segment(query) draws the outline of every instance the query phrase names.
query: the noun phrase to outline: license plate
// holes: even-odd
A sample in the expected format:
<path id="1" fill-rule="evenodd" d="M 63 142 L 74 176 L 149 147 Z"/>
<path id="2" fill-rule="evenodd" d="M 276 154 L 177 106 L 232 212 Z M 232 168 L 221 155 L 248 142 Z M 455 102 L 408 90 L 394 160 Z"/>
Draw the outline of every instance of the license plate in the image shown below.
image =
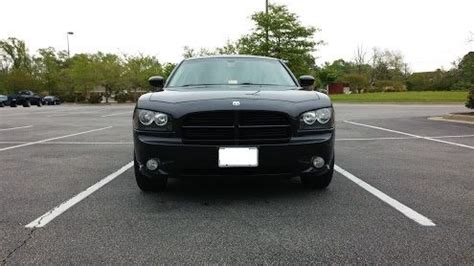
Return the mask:
<path id="1" fill-rule="evenodd" d="M 254 147 L 220 147 L 218 157 L 218 165 L 223 168 L 230 167 L 258 167 L 258 148 Z"/>

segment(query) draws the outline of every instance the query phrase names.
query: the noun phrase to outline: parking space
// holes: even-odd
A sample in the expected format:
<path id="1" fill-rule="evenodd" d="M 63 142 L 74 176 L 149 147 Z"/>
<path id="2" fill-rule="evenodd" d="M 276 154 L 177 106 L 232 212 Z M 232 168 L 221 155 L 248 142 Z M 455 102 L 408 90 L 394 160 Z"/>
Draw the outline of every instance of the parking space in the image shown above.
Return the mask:
<path id="1" fill-rule="evenodd" d="M 461 106 L 352 105 L 344 104 L 335 106 L 337 115 L 336 163 L 339 168 L 329 189 L 322 191 L 310 191 L 302 189 L 297 178 L 282 181 L 265 179 L 257 180 L 238 178 L 184 181 L 172 180 L 164 193 L 143 194 L 136 186 L 130 163 L 133 153 L 131 125 L 132 105 L 96 106 L 66 105 L 40 108 L 5 108 L 0 110 L 0 212 L 0 259 L 5 263 L 59 264 L 71 262 L 82 263 L 278 263 L 298 264 L 307 263 L 438 263 L 469 264 L 473 262 L 472 251 L 474 188 L 473 176 L 474 140 L 474 125 L 469 125 L 428 120 L 427 117 L 462 110 Z M 51 219 L 41 227 L 26 226 L 38 219 Z M 433 225 L 420 222 L 420 217 L 431 221 Z"/>

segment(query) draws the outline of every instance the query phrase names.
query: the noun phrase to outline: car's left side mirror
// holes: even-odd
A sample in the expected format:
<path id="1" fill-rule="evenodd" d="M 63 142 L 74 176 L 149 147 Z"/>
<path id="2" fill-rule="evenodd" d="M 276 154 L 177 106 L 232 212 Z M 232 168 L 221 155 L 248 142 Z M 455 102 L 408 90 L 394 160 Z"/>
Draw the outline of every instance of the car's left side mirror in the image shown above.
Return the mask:
<path id="1" fill-rule="evenodd" d="M 148 79 L 149 84 L 153 87 L 157 89 L 154 90 L 160 90 L 164 87 L 164 83 L 165 81 L 163 77 L 159 76 L 153 76 Z"/>
<path id="2" fill-rule="evenodd" d="M 300 76 L 299 81 L 301 87 L 306 88 L 304 87 L 309 87 L 313 86 L 315 82 L 315 78 L 313 76 L 309 75 L 302 75 L 304 76 Z"/>

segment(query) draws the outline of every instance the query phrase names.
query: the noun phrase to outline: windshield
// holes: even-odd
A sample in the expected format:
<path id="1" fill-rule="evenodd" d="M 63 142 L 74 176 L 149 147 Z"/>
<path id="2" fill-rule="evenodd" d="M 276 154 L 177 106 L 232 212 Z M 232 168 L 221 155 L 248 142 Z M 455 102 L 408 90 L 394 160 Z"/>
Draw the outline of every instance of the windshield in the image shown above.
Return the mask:
<path id="1" fill-rule="evenodd" d="M 202 59 L 195 59 L 184 61 L 179 67 L 171 78 L 167 87 L 191 87 L 219 85 L 236 86 L 244 86 L 248 85 L 266 87 L 281 87 L 282 90 L 297 86 L 292 77 L 280 61 L 272 59 L 258 58 L 204 58 Z"/>

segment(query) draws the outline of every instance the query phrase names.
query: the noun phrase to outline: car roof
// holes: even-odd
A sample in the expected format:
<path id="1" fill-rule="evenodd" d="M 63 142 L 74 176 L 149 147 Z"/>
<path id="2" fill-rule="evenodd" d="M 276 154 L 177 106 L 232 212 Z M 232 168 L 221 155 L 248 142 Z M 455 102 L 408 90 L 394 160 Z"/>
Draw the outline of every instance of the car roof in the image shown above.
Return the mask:
<path id="1" fill-rule="evenodd" d="M 206 59 L 225 58 L 237 58 L 235 59 L 242 58 L 248 58 L 274 60 L 280 61 L 280 59 L 271 57 L 264 56 L 248 55 L 210 55 L 208 56 L 201 56 L 189 58 L 188 58 L 183 61 L 186 61 L 198 59 Z"/>

